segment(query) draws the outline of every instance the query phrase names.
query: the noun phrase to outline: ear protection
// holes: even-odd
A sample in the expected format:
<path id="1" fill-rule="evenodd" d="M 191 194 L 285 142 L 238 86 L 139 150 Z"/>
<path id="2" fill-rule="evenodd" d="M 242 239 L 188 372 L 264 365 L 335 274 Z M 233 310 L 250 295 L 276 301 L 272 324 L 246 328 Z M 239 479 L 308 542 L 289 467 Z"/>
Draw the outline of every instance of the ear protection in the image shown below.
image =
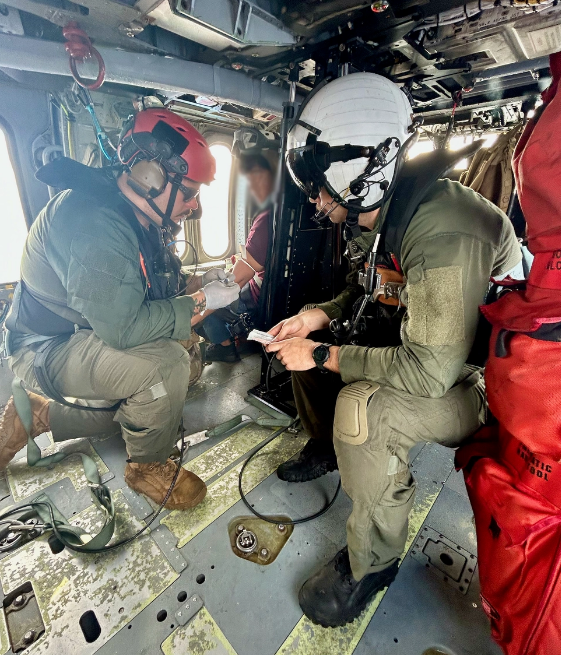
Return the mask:
<path id="1" fill-rule="evenodd" d="M 166 188 L 168 181 L 168 176 L 167 172 L 162 164 L 155 160 L 140 160 L 131 166 L 127 180 L 127 184 L 140 196 L 145 199 L 158 197 Z"/>
<path id="2" fill-rule="evenodd" d="M 162 162 L 166 162 L 166 167 L 171 167 L 171 171 L 181 176 L 187 174 L 187 165 L 179 156 L 175 154 L 173 145 L 164 139 L 169 136 L 170 127 L 163 123 L 151 133 L 132 134 L 135 123 L 135 115 L 131 115 L 125 122 L 120 133 L 118 154 L 120 160 L 128 169 L 129 176 L 127 182 L 130 187 L 139 195 L 145 199 L 158 197 L 164 191 L 169 180 L 169 172 Z M 172 136 L 183 140 L 181 147 L 186 147 L 188 141 L 181 136 L 177 136 L 174 131 Z M 131 138 L 124 141 L 124 136 L 131 131 Z"/>

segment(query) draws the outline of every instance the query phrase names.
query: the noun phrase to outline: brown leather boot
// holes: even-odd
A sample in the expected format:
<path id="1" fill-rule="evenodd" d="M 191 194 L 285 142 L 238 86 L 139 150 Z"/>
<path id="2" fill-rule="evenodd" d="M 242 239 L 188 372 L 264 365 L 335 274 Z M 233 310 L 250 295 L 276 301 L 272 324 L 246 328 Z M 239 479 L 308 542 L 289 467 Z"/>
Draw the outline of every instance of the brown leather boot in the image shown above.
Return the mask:
<path id="1" fill-rule="evenodd" d="M 5 407 L 0 423 L 0 471 L 4 470 L 15 455 L 20 450 L 27 444 L 27 436 L 23 425 L 16 411 L 13 398 L 11 396 Z M 49 431 L 49 401 L 42 397 L 31 392 L 27 392 L 31 403 L 32 415 L 33 418 L 32 425 L 31 437 L 34 438 L 45 432 Z"/>
<path id="2" fill-rule="evenodd" d="M 176 464 L 169 458 L 164 466 L 158 462 L 150 463 L 127 463 L 125 470 L 125 480 L 128 486 L 138 493 L 144 494 L 158 504 L 162 502 L 168 491 L 177 468 Z M 182 510 L 195 507 L 205 498 L 207 489 L 205 483 L 193 473 L 181 468 L 175 486 L 165 506 L 166 509 L 177 510 Z"/>

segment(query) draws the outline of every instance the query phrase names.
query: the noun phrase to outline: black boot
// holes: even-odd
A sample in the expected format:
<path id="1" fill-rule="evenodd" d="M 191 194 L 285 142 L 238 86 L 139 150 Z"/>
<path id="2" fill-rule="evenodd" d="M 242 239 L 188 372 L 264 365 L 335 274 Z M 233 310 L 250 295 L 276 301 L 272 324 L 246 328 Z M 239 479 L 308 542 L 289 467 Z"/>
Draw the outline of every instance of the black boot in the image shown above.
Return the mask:
<path id="1" fill-rule="evenodd" d="M 397 561 L 388 568 L 376 573 L 367 574 L 358 582 L 353 578 L 350 566 L 347 547 L 345 547 L 326 565 L 304 583 L 299 593 L 299 603 L 304 613 L 311 621 L 324 627 L 339 627 L 351 622 L 361 614 L 375 594 L 391 583 L 399 570 Z"/>
<path id="2" fill-rule="evenodd" d="M 217 361 L 231 363 L 236 362 L 240 360 L 235 344 L 231 343 L 227 347 L 220 344 L 212 344 L 206 347 L 205 354 L 205 362 L 215 362 Z"/>
<path id="3" fill-rule="evenodd" d="M 296 460 L 291 460 L 279 466 L 277 470 L 278 477 L 282 480 L 290 482 L 303 482 L 312 480 L 322 476 L 331 471 L 337 470 L 338 466 L 334 448 L 332 442 L 318 439 L 310 439 L 306 444 Z"/>

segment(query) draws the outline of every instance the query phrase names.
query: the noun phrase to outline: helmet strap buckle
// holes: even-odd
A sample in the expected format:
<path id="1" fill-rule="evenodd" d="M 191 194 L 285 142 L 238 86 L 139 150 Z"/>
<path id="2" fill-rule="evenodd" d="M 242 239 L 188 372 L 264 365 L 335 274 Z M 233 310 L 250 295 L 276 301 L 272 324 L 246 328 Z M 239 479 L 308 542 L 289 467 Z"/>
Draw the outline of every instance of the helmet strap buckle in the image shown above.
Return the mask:
<path id="1" fill-rule="evenodd" d="M 361 212 L 361 199 L 354 199 L 347 201 L 349 206 L 344 229 L 344 237 L 346 241 L 350 241 L 361 236 L 361 231 L 358 223 L 359 221 L 359 216 Z"/>

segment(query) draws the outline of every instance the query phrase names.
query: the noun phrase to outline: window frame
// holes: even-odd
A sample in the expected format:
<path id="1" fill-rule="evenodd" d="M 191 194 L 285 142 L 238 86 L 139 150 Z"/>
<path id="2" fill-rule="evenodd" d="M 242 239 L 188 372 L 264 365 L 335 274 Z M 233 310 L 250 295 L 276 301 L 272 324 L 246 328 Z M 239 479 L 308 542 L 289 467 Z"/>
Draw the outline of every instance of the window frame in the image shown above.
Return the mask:
<path id="1" fill-rule="evenodd" d="M 205 259 L 212 262 L 221 261 L 225 259 L 235 251 L 236 244 L 235 215 L 235 179 L 238 172 L 235 163 L 235 158 L 231 154 L 232 160 L 228 188 L 228 219 L 227 223 L 228 227 L 228 240 L 226 249 L 220 255 L 212 256 L 205 251 L 203 244 L 201 224 L 198 227 L 198 233 L 200 247 Z M 210 148 L 215 145 L 221 145 L 227 148 L 231 152 L 233 136 L 222 133 L 214 132 L 205 137 Z M 204 205 L 202 209 L 204 216 Z"/>

